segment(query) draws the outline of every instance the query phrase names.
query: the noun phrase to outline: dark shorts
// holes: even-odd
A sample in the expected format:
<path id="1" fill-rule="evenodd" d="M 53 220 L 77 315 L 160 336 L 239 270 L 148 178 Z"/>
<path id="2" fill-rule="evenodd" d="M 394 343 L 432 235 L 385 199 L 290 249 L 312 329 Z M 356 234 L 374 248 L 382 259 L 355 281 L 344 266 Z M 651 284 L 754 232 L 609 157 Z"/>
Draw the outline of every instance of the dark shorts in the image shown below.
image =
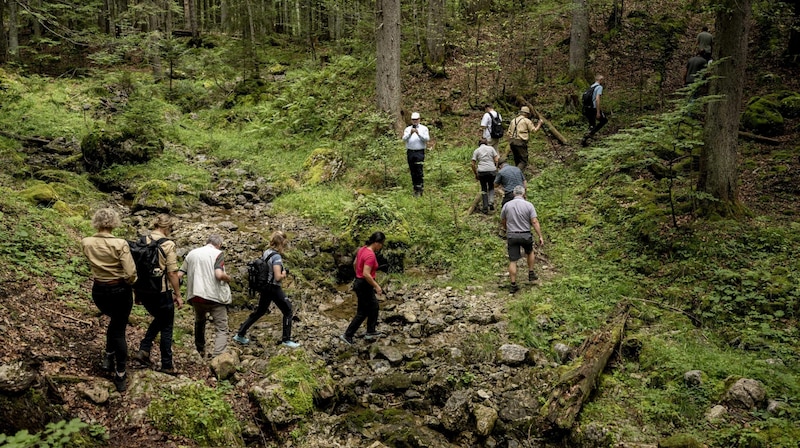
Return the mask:
<path id="1" fill-rule="evenodd" d="M 532 233 L 528 232 L 529 233 L 507 233 L 507 244 L 509 260 L 513 262 L 519 260 L 521 257 L 521 250 L 524 250 L 527 255 L 533 252 L 533 242 Z"/>

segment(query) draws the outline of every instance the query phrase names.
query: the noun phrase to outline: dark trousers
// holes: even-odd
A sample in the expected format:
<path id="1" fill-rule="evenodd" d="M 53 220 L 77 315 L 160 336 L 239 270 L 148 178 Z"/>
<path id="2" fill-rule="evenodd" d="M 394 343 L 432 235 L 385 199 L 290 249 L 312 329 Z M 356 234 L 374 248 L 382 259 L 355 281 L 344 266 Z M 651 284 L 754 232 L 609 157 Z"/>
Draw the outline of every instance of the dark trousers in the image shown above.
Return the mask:
<path id="1" fill-rule="evenodd" d="M 482 208 L 485 213 L 489 207 L 493 207 L 494 195 L 494 180 L 497 172 L 489 171 L 491 172 L 478 172 L 478 178 L 481 187 L 482 203 Z"/>
<path id="2" fill-rule="evenodd" d="M 293 310 L 293 306 L 279 285 L 268 285 L 264 290 L 260 292 L 260 299 L 256 310 L 252 312 L 239 328 L 237 334 L 243 337 L 251 326 L 255 323 L 268 312 L 270 305 L 273 301 L 282 313 L 282 341 L 291 340 Z"/>
<path id="3" fill-rule="evenodd" d="M 137 292 L 136 296 L 148 312 L 153 318 L 141 343 L 139 349 L 149 353 L 151 350 L 156 336 L 160 333 L 160 342 L 161 364 L 162 368 L 173 368 L 173 362 L 172 348 L 173 340 L 173 333 L 175 309 L 171 291 L 160 293 L 145 293 Z"/>
<path id="4" fill-rule="evenodd" d="M 128 354 L 126 339 L 126 328 L 133 303 L 133 299 L 131 286 L 125 284 L 111 285 L 103 285 L 95 282 L 92 289 L 92 297 L 95 304 L 102 313 L 111 317 L 106 333 L 106 353 L 114 353 L 116 370 L 121 373 L 125 371 Z"/>
<path id="5" fill-rule="evenodd" d="M 603 127 L 608 121 L 606 115 L 601 110 L 599 121 L 597 118 L 597 109 L 587 109 L 585 115 L 589 122 L 590 128 L 588 136 L 591 137 Z"/>
<path id="6" fill-rule="evenodd" d="M 375 333 L 378 318 L 379 306 L 377 298 L 374 289 L 367 281 L 362 278 L 357 278 L 354 283 L 353 288 L 358 300 L 357 311 L 355 316 L 345 331 L 345 336 L 351 339 L 364 321 L 367 320 L 367 333 Z"/>
<path id="7" fill-rule="evenodd" d="M 526 140 L 524 145 L 510 143 L 510 147 L 516 167 L 523 171 L 527 167 L 528 163 L 528 143 Z"/>
<path id="8" fill-rule="evenodd" d="M 425 150 L 407 150 L 407 159 L 411 176 L 412 184 L 415 191 L 423 191 L 424 181 L 423 166 L 425 155 Z"/>

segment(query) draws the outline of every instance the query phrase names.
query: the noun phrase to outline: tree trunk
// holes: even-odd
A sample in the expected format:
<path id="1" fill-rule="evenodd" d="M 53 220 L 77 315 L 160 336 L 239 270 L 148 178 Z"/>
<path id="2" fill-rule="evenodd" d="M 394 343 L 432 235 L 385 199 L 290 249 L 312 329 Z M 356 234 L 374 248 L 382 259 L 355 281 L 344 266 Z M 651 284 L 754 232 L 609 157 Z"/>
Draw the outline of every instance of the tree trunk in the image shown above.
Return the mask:
<path id="1" fill-rule="evenodd" d="M 377 45 L 376 76 L 376 93 L 378 109 L 393 118 L 395 125 L 395 129 L 399 134 L 405 126 L 401 115 L 400 104 L 401 95 L 400 68 L 400 31 L 401 15 L 400 0 L 376 0 L 376 41 Z"/>
<path id="2" fill-rule="evenodd" d="M 571 26 L 569 54 L 568 75 L 570 79 L 574 80 L 580 77 L 589 80 L 586 74 L 586 70 L 588 53 L 589 29 L 589 17 L 586 0 L 573 0 L 573 14 Z"/>
<path id="3" fill-rule="evenodd" d="M 797 64 L 800 60 L 800 30 L 797 28 L 800 27 L 800 0 L 792 0 L 791 3 L 793 7 L 793 25 L 790 29 L 790 33 L 785 56 L 790 63 Z"/>
<path id="4" fill-rule="evenodd" d="M 17 4 L 15 0 L 9 0 L 8 3 L 9 9 L 8 32 L 8 52 L 10 60 L 17 60 L 19 55 L 18 26 Z"/>
<path id="5" fill-rule="evenodd" d="M 8 42 L 5 33 L 0 33 L 0 62 L 4 63 L 8 61 Z M 3 24 L 5 23 L 5 7 L 4 2 L 0 2 L 0 30 L 4 30 Z"/>
<path id="6" fill-rule="evenodd" d="M 197 15 L 197 7 L 196 0 L 185 0 L 185 3 L 188 3 L 189 24 L 189 28 L 192 34 L 192 41 L 196 43 L 199 38 L 199 33 Z"/>
<path id="7" fill-rule="evenodd" d="M 716 39 L 710 75 L 714 77 L 710 83 L 710 95 L 723 95 L 722 100 L 709 104 L 704 129 L 704 145 L 701 152 L 698 189 L 715 197 L 719 202 L 708 202 L 706 212 L 715 211 L 726 215 L 736 214 L 739 207 L 738 200 L 738 153 L 737 140 L 745 79 L 747 48 L 751 10 L 750 0 L 722 0 L 716 16 Z"/>
<path id="8" fill-rule="evenodd" d="M 444 30 L 445 13 L 444 0 L 429 0 L 428 7 L 428 13 L 426 31 L 426 41 L 428 64 L 433 67 L 438 67 L 443 66 L 445 58 L 444 45 L 445 45 Z"/>

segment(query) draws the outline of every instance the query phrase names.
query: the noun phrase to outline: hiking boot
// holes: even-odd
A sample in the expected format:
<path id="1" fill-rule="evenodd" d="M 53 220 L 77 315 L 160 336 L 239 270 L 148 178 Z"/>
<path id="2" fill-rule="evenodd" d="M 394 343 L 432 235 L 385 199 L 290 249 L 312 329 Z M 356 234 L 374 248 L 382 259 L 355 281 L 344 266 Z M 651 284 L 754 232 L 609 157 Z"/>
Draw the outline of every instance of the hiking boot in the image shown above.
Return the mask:
<path id="1" fill-rule="evenodd" d="M 250 341 L 249 338 L 245 337 L 246 336 L 241 336 L 238 334 L 236 334 L 233 338 L 233 340 L 240 344 L 245 345 L 249 344 Z"/>
<path id="2" fill-rule="evenodd" d="M 150 366 L 151 365 L 150 356 L 150 352 L 142 350 L 139 350 L 133 354 L 132 358 L 138 362 L 146 366 Z"/>
<path id="3" fill-rule="evenodd" d="M 379 338 L 384 336 L 384 334 L 380 332 L 370 332 L 372 333 L 367 333 L 364 335 L 364 339 L 370 341 L 379 339 Z"/>
<path id="4" fill-rule="evenodd" d="M 291 340 L 284 340 L 286 341 L 282 341 L 281 345 L 282 345 L 289 348 L 297 348 L 301 345 L 300 344 Z"/>
<path id="5" fill-rule="evenodd" d="M 172 366 L 167 367 L 161 366 L 157 371 L 161 373 L 167 374 L 173 376 L 177 376 L 179 372 Z"/>
<path id="6" fill-rule="evenodd" d="M 341 340 L 347 344 L 352 346 L 354 344 L 354 340 L 346 335 L 340 335 L 339 338 Z"/>
<path id="7" fill-rule="evenodd" d="M 100 365 L 102 371 L 111 372 L 115 370 L 115 354 L 105 352 Z"/>
<path id="8" fill-rule="evenodd" d="M 516 283 L 512 283 L 509 289 L 511 294 L 514 294 L 519 291 L 519 288 L 517 284 Z"/>
<path id="9" fill-rule="evenodd" d="M 538 280 L 538 275 L 532 270 L 531 269 L 528 273 L 528 280 L 530 281 L 534 281 Z"/>
<path id="10" fill-rule="evenodd" d="M 123 392 L 127 390 L 127 376 L 125 372 L 119 373 L 121 372 L 115 372 L 112 380 L 115 387 L 118 392 Z"/>

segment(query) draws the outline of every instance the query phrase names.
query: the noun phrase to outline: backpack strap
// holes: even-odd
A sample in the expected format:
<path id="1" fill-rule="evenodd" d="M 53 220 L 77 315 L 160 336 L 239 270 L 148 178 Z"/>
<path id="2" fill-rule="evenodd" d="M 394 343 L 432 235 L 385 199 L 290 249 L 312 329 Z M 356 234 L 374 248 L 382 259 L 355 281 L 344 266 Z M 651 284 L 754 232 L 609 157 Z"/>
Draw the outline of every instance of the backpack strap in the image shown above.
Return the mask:
<path id="1" fill-rule="evenodd" d="M 522 117 L 519 117 L 519 116 L 513 121 L 514 125 L 514 131 L 512 137 L 512 139 L 518 139 L 518 125 Z"/>
<path id="2" fill-rule="evenodd" d="M 270 253 L 265 259 L 262 254 L 262 258 L 267 266 L 269 270 L 269 277 L 270 279 L 274 279 L 274 272 L 269 265 L 269 260 L 274 256 L 278 254 L 278 252 L 274 250 L 272 251 L 274 252 Z"/>
<path id="3" fill-rule="evenodd" d="M 164 250 L 161 245 L 170 239 L 165 237 L 154 241 L 151 237 L 147 236 L 142 236 L 142 239 L 148 244 L 155 243 L 160 255 L 164 259 L 165 268 L 162 273 L 161 280 L 162 286 L 166 288 L 167 291 L 171 291 L 169 283 L 166 280 L 166 273 L 167 275 L 166 266 L 166 255 Z M 151 242 L 147 243 L 148 238 Z"/>

